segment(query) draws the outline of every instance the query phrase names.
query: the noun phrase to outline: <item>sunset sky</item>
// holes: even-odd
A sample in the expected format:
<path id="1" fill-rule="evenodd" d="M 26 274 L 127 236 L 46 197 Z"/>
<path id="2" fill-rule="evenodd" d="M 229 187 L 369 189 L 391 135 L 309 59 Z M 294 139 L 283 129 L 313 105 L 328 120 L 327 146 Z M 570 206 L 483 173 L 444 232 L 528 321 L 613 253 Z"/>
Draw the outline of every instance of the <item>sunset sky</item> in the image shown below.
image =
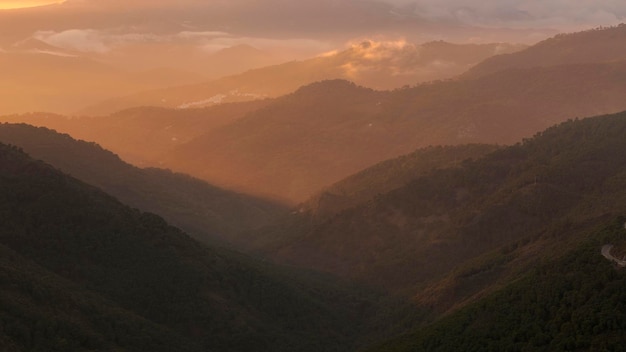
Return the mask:
<path id="1" fill-rule="evenodd" d="M 41 6 L 64 2 L 64 0 L 0 0 L 0 9 L 8 9 L 25 8 Z"/>
<path id="2" fill-rule="evenodd" d="M 321 51 L 356 38 L 378 36 L 394 40 L 405 39 L 415 42 L 437 40 L 486 42 L 497 41 L 535 42 L 559 32 L 582 30 L 598 26 L 615 25 L 626 19 L 626 3 L 619 0 L 506 0 L 314 0 L 265 0 L 261 1 L 247 0 L 218 1 L 192 0 L 168 0 L 158 1 L 136 0 L 67 0 L 0 0 L 0 8 L 30 7 L 44 4 L 63 3 L 59 6 L 0 12 L 0 46 L 32 36 L 69 46 L 73 49 L 84 49 L 81 45 L 86 39 L 91 43 L 86 50 L 101 51 L 119 41 L 159 41 L 193 35 L 201 37 L 208 48 L 219 48 L 244 42 L 264 46 L 275 46 L 273 41 L 284 41 L 288 45 L 313 47 L 311 51 Z"/>

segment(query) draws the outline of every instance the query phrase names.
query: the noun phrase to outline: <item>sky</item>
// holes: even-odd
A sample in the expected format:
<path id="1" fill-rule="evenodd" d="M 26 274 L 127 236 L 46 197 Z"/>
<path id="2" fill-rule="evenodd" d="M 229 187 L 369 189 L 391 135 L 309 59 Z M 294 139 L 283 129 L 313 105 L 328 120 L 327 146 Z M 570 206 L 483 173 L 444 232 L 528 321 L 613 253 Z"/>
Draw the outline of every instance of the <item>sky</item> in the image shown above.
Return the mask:
<path id="1" fill-rule="evenodd" d="M 266 50 L 289 49 L 304 56 L 329 51 L 361 39 L 388 40 L 404 40 L 416 43 L 438 40 L 457 42 L 520 42 L 531 44 L 561 32 L 568 32 L 618 24 L 626 19 L 626 1 L 620 0 L 228 0 L 68 0 L 61 4 L 34 9 L 0 11 L 0 49 L 29 38 L 34 38 L 63 49 L 91 53 L 102 54 L 127 45 L 170 43 L 190 43 L 205 51 L 217 51 L 234 45 L 247 44 Z M 59 2 L 50 0 L 0 0 L 0 8 Z"/>

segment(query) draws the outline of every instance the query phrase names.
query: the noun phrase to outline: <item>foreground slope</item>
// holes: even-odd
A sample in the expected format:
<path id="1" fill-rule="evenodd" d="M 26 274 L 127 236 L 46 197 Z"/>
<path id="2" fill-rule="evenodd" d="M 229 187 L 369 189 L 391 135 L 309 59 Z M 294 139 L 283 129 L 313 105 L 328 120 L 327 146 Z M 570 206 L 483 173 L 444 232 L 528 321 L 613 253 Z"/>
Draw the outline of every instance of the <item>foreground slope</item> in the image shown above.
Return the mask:
<path id="1" fill-rule="evenodd" d="M 626 113 L 566 122 L 550 129 L 523 143 L 498 150 L 480 159 L 463 163 L 457 167 L 442 169 L 417 177 L 405 186 L 376 197 L 371 201 L 343 211 L 329 218 L 315 219 L 297 214 L 286 220 L 286 225 L 270 228 L 256 234 L 268 243 L 262 250 L 269 256 L 290 264 L 313 268 L 355 278 L 413 296 L 438 310 L 444 311 L 510 273 L 504 271 L 475 284 L 471 291 L 455 290 L 455 277 L 450 275 L 455 269 L 502 247 L 546 241 L 540 247 L 524 252 L 514 261 L 504 261 L 512 270 L 522 268 L 532 262 L 531 257 L 543 250 L 555 250 L 587 228 L 601 219 L 626 212 L 626 178 L 626 158 L 625 153 Z M 439 283 L 442 287 L 431 287 L 430 297 L 418 297 L 426 285 Z M 496 256 L 475 265 L 489 265 L 508 258 Z"/>
<path id="2" fill-rule="evenodd" d="M 5 352 L 32 350 L 59 351 L 92 351 L 97 350 L 144 351 L 148 349 L 152 351 L 201 351 L 200 345 L 188 342 L 183 336 L 127 310 L 123 309 L 113 302 L 49 271 L 18 254 L 4 245 L 0 245 L 0 322 L 0 345 Z"/>
<path id="3" fill-rule="evenodd" d="M 3 271 L 20 270 L 34 276 L 32 281 L 8 276 L 9 286 L 3 286 L 3 292 L 10 296 L 18 291 L 16 299 L 36 300 L 52 296 L 61 301 L 73 299 L 64 295 L 64 288 L 76 293 L 75 318 L 87 314 L 87 320 L 99 315 L 98 311 L 108 311 L 98 297 L 116 306 L 107 316 L 136 315 L 139 322 L 127 320 L 121 321 L 116 326 L 130 325 L 129 332 L 147 325 L 146 338 L 162 331 L 170 331 L 175 340 L 168 340 L 165 332 L 162 336 L 169 345 L 180 342 L 182 347 L 198 345 L 204 350 L 248 351 L 253 350 L 291 351 L 347 350 L 373 313 L 366 293 L 341 289 L 340 285 L 319 277 L 296 276 L 289 271 L 258 263 L 230 252 L 204 247 L 155 215 L 130 209 L 99 190 L 65 175 L 41 162 L 35 161 L 16 148 L 0 144 L 0 242 L 3 251 L 16 258 L 17 268 L 3 267 Z M 35 321 L 36 317 L 55 319 L 51 307 L 32 303 L 33 312 L 13 311 L 5 314 L 19 314 L 22 324 L 1 338 L 9 339 L 8 344 L 22 350 L 32 345 L 29 336 L 42 329 Z M 104 349 L 125 343 L 113 339 L 117 334 L 98 330 L 103 323 L 98 320 L 84 325 L 67 338 L 66 344 L 86 346 L 82 349 Z M 88 342 L 82 340 L 92 326 L 96 331 Z M 97 311 L 84 312 L 81 306 L 83 300 Z M 140 343 L 130 341 L 127 350 L 142 350 L 133 347 Z M 2 298 L 10 301 L 13 310 L 19 307 L 12 298 Z M 18 285 L 32 285 L 33 289 L 21 290 Z M 24 261 L 34 263 L 35 267 L 22 267 Z M 175 336 L 183 336 L 183 341 L 176 342 Z M 47 342 L 37 339 L 38 347 Z M 50 286 L 61 285 L 59 290 Z"/>
<path id="4" fill-rule="evenodd" d="M 623 268 L 617 268 L 600 255 L 600 248 L 607 243 L 618 243 L 623 245 L 626 240 L 623 223 L 626 218 L 620 217 L 611 225 L 600 231 L 588 233 L 586 240 L 573 249 L 554 254 L 555 258 L 543 261 L 536 269 L 526 273 L 518 280 L 479 301 L 412 334 L 400 337 L 369 350 L 382 352 L 421 351 L 503 351 L 508 350 L 523 351 L 621 351 L 625 342 L 626 323 L 623 318 L 626 313 L 623 303 L 626 298 L 626 273 Z"/>
<path id="5" fill-rule="evenodd" d="M 83 181 L 101 188 L 122 201 L 134 207 L 159 214 L 172 223 L 188 231 L 195 237 L 205 241 L 226 240 L 235 233 L 260 227 L 268 224 L 278 217 L 286 213 L 287 209 L 279 204 L 221 189 L 191 177 L 160 169 L 141 169 L 128 164 L 121 160 L 115 155 L 94 144 L 75 140 L 70 137 L 45 128 L 38 128 L 22 124 L 0 124 L 0 141 L 18 146 L 34 157 L 42 160 Z"/>

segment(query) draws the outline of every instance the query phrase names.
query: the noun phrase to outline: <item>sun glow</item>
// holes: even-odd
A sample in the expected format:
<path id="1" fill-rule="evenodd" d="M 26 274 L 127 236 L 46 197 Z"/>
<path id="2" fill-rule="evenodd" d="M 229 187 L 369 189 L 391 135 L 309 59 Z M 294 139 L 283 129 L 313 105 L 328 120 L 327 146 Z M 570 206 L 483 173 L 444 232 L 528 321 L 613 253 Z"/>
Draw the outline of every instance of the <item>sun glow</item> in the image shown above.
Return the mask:
<path id="1" fill-rule="evenodd" d="M 35 7 L 54 4 L 59 4 L 65 2 L 65 0 L 0 0 L 0 10 L 9 9 L 15 9 L 24 8 Z"/>

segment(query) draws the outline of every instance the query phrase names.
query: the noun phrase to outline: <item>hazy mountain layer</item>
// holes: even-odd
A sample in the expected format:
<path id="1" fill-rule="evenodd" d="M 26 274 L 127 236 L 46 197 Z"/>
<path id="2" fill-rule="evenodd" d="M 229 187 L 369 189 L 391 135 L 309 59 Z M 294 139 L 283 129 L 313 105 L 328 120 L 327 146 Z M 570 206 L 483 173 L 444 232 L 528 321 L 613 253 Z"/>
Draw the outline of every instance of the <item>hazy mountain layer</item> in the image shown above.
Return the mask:
<path id="1" fill-rule="evenodd" d="M 164 160 L 164 164 L 218 184 L 259 194 L 268 194 L 298 202 L 305 199 L 326 186 L 378 162 L 431 145 L 452 145 L 470 143 L 514 143 L 554 124 L 572 117 L 626 110 L 626 103 L 622 98 L 626 91 L 626 63 L 592 64 L 505 71 L 475 80 L 446 82 L 391 92 L 376 92 L 338 81 L 318 83 L 281 98 L 233 123 L 212 131 L 179 147 Z"/>
<path id="2" fill-rule="evenodd" d="M 120 111 L 110 115 L 94 117 L 82 116 L 67 116 L 45 113 L 11 115 L 0 117 L 2 121 L 17 123 L 26 123 L 36 126 L 44 126 L 83 140 L 94 141 L 108 149 L 112 150 L 133 164 L 141 166 L 151 165 L 159 167 L 158 160 L 166 153 L 172 149 L 216 128 L 240 119 L 248 113 L 267 105 L 270 101 L 258 101 L 249 103 L 227 104 L 201 109 L 180 110 L 151 107 L 141 107 Z"/>

